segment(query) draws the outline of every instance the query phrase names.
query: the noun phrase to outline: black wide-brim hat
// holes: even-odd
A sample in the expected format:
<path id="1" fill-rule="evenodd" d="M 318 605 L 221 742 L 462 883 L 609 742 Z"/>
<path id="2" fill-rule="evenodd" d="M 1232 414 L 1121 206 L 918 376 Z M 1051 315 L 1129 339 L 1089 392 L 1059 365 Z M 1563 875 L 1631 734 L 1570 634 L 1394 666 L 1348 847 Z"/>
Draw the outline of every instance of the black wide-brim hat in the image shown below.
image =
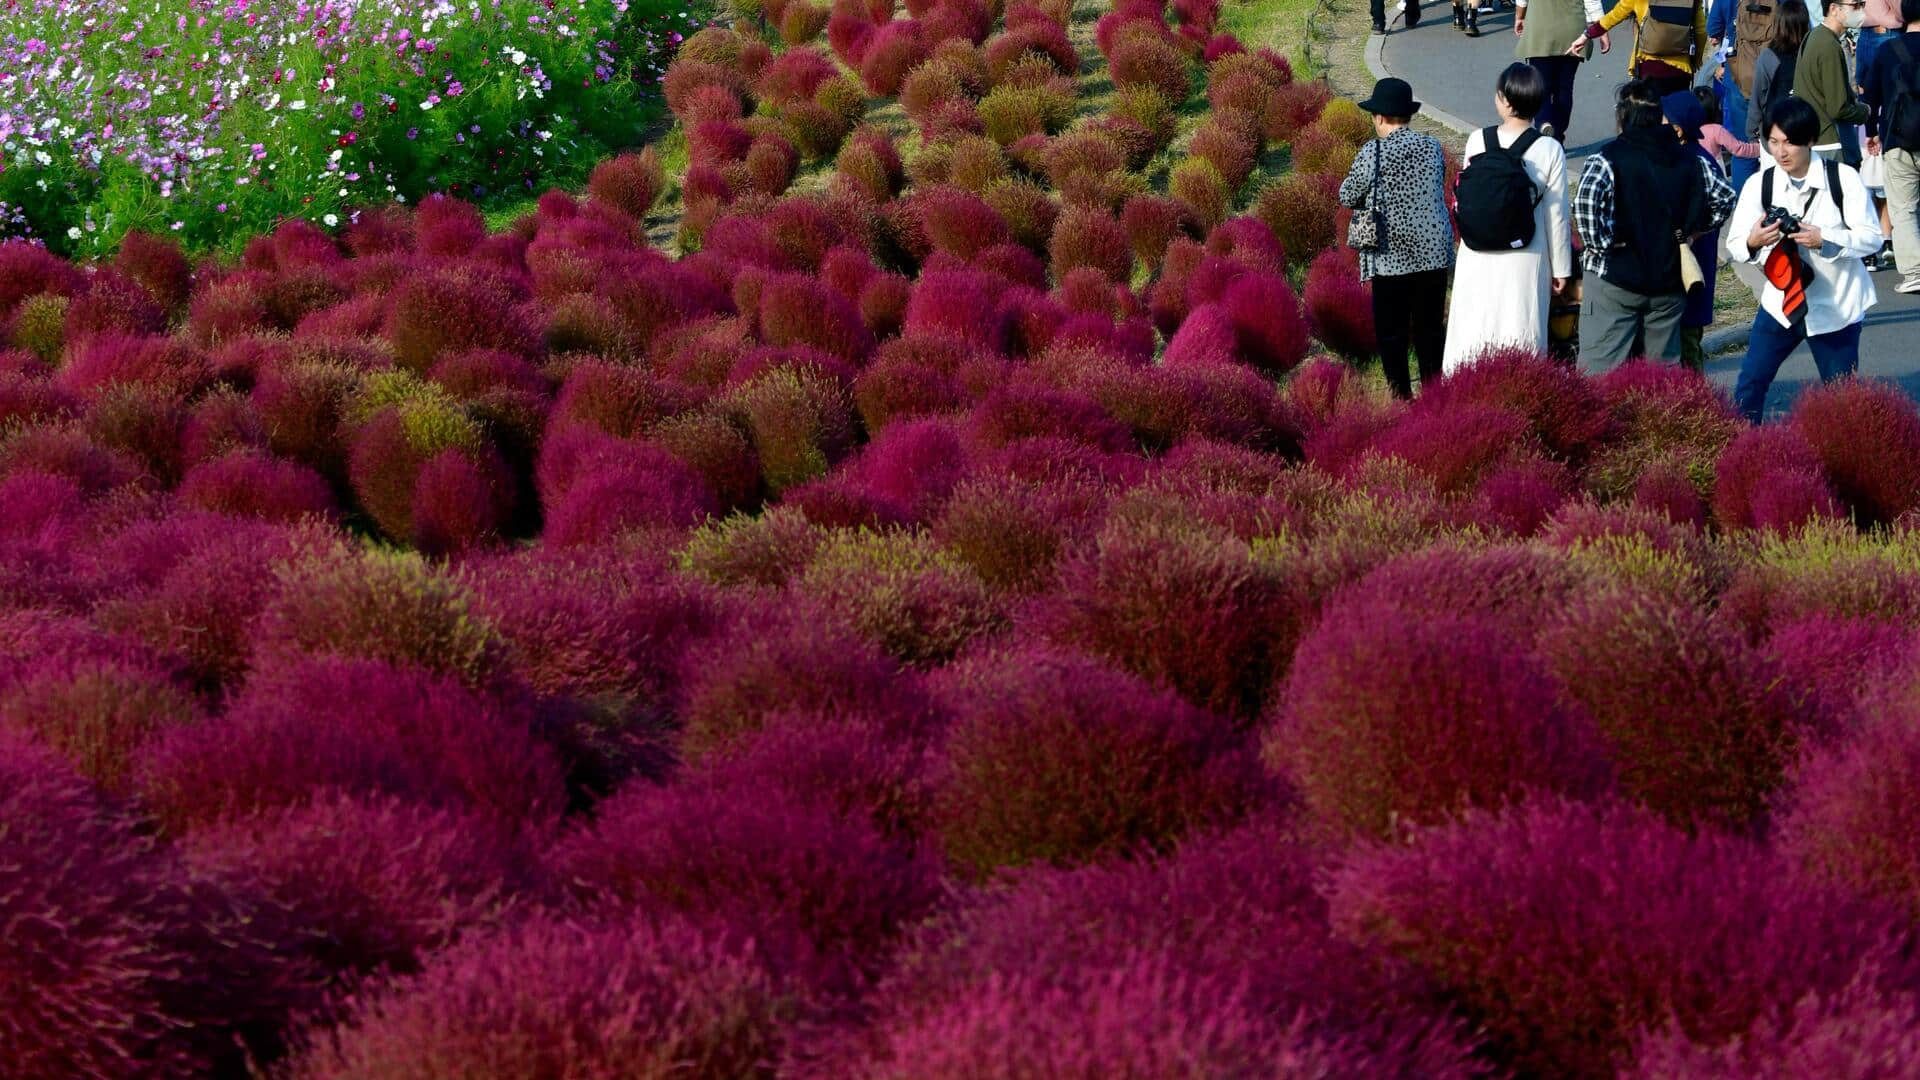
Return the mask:
<path id="1" fill-rule="evenodd" d="M 1420 110 L 1422 104 L 1414 99 L 1411 86 L 1404 80 L 1390 77 L 1377 81 L 1370 97 L 1358 103 L 1360 108 L 1372 114 L 1393 117 L 1410 117 Z"/>

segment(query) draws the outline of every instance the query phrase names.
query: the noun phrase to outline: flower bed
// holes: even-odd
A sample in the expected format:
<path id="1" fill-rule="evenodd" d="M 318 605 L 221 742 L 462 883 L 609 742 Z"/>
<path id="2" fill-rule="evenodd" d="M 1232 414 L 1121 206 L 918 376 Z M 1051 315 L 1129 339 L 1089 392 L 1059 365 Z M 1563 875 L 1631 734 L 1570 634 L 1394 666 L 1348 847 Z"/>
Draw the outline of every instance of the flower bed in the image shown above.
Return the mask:
<path id="1" fill-rule="evenodd" d="M 99 0 L 25 0 L 8 8 L 0 38 L 0 235 L 32 234 L 58 251 L 87 255 L 110 252 L 129 229 L 172 234 L 196 250 L 272 228 L 284 216 L 335 223 L 360 208 L 446 190 L 479 199 L 536 194 L 552 183 L 575 184 L 607 150 L 631 146 L 658 111 L 657 81 L 677 41 L 700 25 L 687 6 L 648 0 L 403 4 L 380 0 L 174 2 L 155 10 Z"/>

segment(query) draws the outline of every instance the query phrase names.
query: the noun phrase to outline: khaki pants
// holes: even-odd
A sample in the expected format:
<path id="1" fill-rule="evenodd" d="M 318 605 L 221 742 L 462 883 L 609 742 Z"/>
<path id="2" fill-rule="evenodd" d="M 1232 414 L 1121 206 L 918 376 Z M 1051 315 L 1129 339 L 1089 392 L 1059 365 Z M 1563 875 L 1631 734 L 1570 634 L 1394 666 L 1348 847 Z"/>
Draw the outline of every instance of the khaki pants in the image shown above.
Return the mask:
<path id="1" fill-rule="evenodd" d="M 1892 241 L 1896 260 L 1903 277 L 1920 279 L 1920 157 L 1907 150 L 1891 149 L 1884 152 L 1886 194 L 1892 227 Z"/>

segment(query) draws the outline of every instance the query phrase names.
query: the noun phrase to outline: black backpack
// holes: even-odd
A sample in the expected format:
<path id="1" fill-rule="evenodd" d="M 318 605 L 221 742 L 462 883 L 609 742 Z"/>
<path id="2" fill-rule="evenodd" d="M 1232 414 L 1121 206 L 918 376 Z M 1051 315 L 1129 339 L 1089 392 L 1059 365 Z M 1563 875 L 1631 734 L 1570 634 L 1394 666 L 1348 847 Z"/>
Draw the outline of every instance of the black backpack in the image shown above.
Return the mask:
<path id="1" fill-rule="evenodd" d="M 1527 247 L 1533 239 L 1535 228 L 1534 210 L 1543 196 L 1523 167 L 1524 154 L 1540 136 L 1538 131 L 1530 129 L 1518 137 L 1510 147 L 1499 146 L 1496 127 L 1483 131 L 1483 152 L 1472 159 L 1459 177 L 1456 192 L 1458 230 L 1464 244 L 1473 250 L 1491 252 L 1510 251 Z"/>
<path id="2" fill-rule="evenodd" d="M 1843 221 L 1845 209 L 1844 191 L 1840 179 L 1839 163 L 1829 159 L 1816 159 L 1824 168 L 1827 179 L 1827 191 Z M 1774 206 L 1774 179 L 1778 169 L 1770 168 L 1762 171 L 1761 203 L 1763 211 L 1771 211 Z M 1806 208 L 1802 207 L 1796 214 L 1804 213 Z"/>
<path id="3" fill-rule="evenodd" d="M 1884 104 L 1881 120 L 1881 137 L 1886 148 L 1920 152 L 1920 67 L 1911 53 L 1903 36 L 1894 40 L 1883 51 L 1890 52 L 1899 62 L 1894 71 L 1892 93 Z"/>

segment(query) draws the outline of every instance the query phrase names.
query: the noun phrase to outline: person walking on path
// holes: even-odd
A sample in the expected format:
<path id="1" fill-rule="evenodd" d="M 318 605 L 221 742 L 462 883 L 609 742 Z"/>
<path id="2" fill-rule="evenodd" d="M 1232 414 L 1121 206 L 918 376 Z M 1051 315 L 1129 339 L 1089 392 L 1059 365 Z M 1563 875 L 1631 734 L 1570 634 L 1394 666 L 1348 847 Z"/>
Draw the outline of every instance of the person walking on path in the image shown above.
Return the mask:
<path id="1" fill-rule="evenodd" d="M 1716 71 L 1725 128 L 1737 138 L 1752 143 L 1749 131 L 1754 65 L 1770 43 L 1774 13 L 1778 0 L 1714 0 L 1708 15 L 1709 46 L 1724 60 Z M 1729 178 L 1736 190 L 1759 169 L 1758 152 L 1744 157 L 1737 155 L 1729 163 Z"/>
<path id="2" fill-rule="evenodd" d="M 1873 66 L 1864 77 L 1865 99 L 1870 109 L 1868 129 L 1870 152 L 1882 153 L 1885 172 L 1887 217 L 1892 235 L 1894 257 L 1903 277 L 1896 290 L 1902 293 L 1920 293 L 1920 0 L 1900 0 L 1906 32 L 1892 44 L 1878 49 Z"/>
<path id="3" fill-rule="evenodd" d="M 1409 347 L 1416 354 L 1422 385 L 1441 374 L 1446 331 L 1444 320 L 1448 272 L 1453 260 L 1453 234 L 1445 200 L 1445 152 L 1438 141 L 1407 126 L 1421 107 L 1407 82 L 1390 77 L 1377 82 L 1370 97 L 1358 106 L 1373 115 L 1377 138 L 1364 145 L 1338 191 L 1341 205 L 1374 215 L 1380 223 L 1376 247 L 1359 253 L 1362 280 L 1370 280 L 1378 351 L 1385 376 L 1397 396 L 1411 397 L 1412 386 L 1408 365 Z"/>
<path id="4" fill-rule="evenodd" d="M 1862 321 L 1878 297 L 1862 259 L 1881 245 L 1878 217 L 1857 172 L 1849 165 L 1815 157 L 1813 146 L 1822 124 L 1811 104 L 1793 97 L 1775 105 L 1767 120 L 1769 148 L 1779 167 L 1761 172 L 1743 188 L 1731 221 L 1727 244 L 1731 258 L 1760 264 L 1766 280 L 1735 389 L 1735 402 L 1749 421 L 1761 421 L 1768 391 L 1782 362 L 1803 341 L 1807 342 L 1823 382 L 1847 376 L 1857 370 Z"/>
<path id="5" fill-rule="evenodd" d="M 1469 135 L 1462 162 L 1468 170 L 1483 152 L 1515 156 L 1534 190 L 1531 236 L 1524 246 L 1506 250 L 1476 250 L 1462 243 L 1456 254 L 1456 272 L 1448 319 L 1443 369 L 1449 374 L 1490 349 L 1512 345 L 1544 352 L 1547 348 L 1550 297 L 1562 294 L 1572 274 L 1571 234 L 1566 201 L 1565 153 L 1560 143 L 1543 136 L 1531 126 L 1548 88 L 1538 69 L 1516 62 L 1500 74 L 1494 100 L 1501 124 Z"/>
<path id="6" fill-rule="evenodd" d="M 1681 144 L 1666 121 L 1652 82 L 1636 79 L 1622 87 L 1618 100 L 1619 136 L 1586 161 L 1574 199 L 1573 216 L 1583 241 L 1583 295 L 1580 325 L 1580 363 L 1588 371 L 1603 372 L 1629 359 L 1636 337 L 1643 337 L 1647 356 L 1675 363 L 1681 354 L 1680 326 L 1686 299 L 1681 250 L 1693 237 L 1718 229 L 1734 203 L 1734 192 L 1701 155 Z"/>
<path id="7" fill-rule="evenodd" d="M 1688 291 L 1681 321 L 1681 364 L 1691 370 L 1703 372 L 1706 358 L 1703 342 L 1705 329 L 1712 324 L 1714 318 L 1719 239 L 1717 232 L 1707 232 L 1693 238 L 1688 245 L 1703 275 L 1700 284 Z M 1703 134 L 1708 116 L 1706 105 L 1714 102 L 1711 92 L 1703 88 L 1666 95 L 1661 102 L 1664 117 L 1675 130 L 1683 144 L 1702 156 L 1716 175 L 1725 177 L 1716 155 L 1705 145 Z"/>
<path id="8" fill-rule="evenodd" d="M 1636 20 L 1635 43 L 1628 70 L 1633 78 L 1651 82 L 1657 95 L 1690 88 L 1695 75 L 1709 58 L 1705 0 L 1694 0 L 1689 4 L 1657 4 L 1650 0 L 1620 0 L 1609 12 L 1592 22 L 1562 50 L 1569 56 L 1582 56 L 1589 40 L 1601 37 L 1629 18 Z"/>
<path id="9" fill-rule="evenodd" d="M 1830 0 L 1824 20 L 1810 30 L 1802 45 L 1791 85 L 1793 96 L 1814 107 L 1821 123 L 1814 151 L 1857 168 L 1861 161 L 1861 151 L 1854 126 L 1869 120 L 1870 109 L 1855 96 L 1842 37 L 1849 29 L 1857 29 L 1864 23 L 1866 0 Z"/>
<path id="10" fill-rule="evenodd" d="M 1761 147 L 1763 162 L 1771 166 L 1772 160 L 1766 153 L 1765 118 L 1777 102 L 1791 96 L 1801 48 L 1811 29 L 1811 16 L 1804 0 L 1779 0 L 1772 21 L 1772 34 L 1768 46 L 1756 60 L 1753 71 L 1753 86 L 1746 139 Z"/>
<path id="11" fill-rule="evenodd" d="M 1564 52 L 1564 43 L 1604 16 L 1602 0 L 1516 0 L 1514 31 L 1519 38 L 1514 57 L 1538 69 L 1548 88 L 1537 119 L 1541 131 L 1564 145 L 1572 117 L 1574 87 L 1580 65 L 1592 55 L 1592 40 L 1582 38 L 1583 48 L 1578 56 Z M 1601 53 L 1610 51 L 1610 38 L 1603 34 L 1597 39 Z"/>

